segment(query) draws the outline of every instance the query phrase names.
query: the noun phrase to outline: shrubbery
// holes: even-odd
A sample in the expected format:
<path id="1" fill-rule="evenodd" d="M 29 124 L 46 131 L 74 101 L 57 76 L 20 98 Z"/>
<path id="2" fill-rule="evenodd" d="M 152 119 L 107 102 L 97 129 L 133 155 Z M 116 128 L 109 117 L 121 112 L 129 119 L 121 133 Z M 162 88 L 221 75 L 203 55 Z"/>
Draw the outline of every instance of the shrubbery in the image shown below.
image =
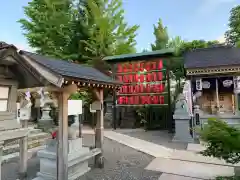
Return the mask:
<path id="1" fill-rule="evenodd" d="M 215 119 L 209 119 L 208 121 L 208 125 L 205 126 L 201 132 L 200 130 L 200 136 L 201 140 L 205 142 L 207 149 L 201 152 L 204 156 L 211 156 L 223 159 L 228 163 L 236 164 L 236 163 L 240 162 L 240 130 L 236 128 L 230 126 L 225 122 L 221 120 Z"/>

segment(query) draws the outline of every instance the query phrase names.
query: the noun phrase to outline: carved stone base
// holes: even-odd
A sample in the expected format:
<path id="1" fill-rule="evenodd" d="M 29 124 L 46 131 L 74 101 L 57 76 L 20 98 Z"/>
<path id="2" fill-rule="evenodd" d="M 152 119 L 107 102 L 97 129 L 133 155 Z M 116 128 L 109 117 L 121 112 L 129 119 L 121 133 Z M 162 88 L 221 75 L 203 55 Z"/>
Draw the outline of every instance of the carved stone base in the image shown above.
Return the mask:
<path id="1" fill-rule="evenodd" d="M 80 138 L 76 139 L 67 141 L 69 142 L 68 151 L 69 152 L 68 157 L 68 180 L 74 180 L 78 178 L 90 170 L 88 166 L 88 160 L 85 159 L 86 154 L 89 153 L 89 148 L 86 148 L 82 147 L 82 140 L 83 139 Z M 38 152 L 38 156 L 40 159 L 40 172 L 37 173 L 37 177 L 33 180 L 57 180 L 57 153 L 56 155 L 57 148 L 56 141 L 54 140 L 50 140 L 47 144 L 47 148 Z"/>

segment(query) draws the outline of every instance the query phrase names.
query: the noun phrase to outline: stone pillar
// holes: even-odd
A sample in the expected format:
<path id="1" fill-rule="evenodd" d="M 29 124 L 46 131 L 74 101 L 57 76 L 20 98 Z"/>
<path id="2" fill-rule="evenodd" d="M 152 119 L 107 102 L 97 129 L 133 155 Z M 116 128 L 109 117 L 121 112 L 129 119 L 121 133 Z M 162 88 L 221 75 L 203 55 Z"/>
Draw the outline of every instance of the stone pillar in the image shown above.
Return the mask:
<path id="1" fill-rule="evenodd" d="M 27 164 L 28 156 L 27 158 L 28 150 L 28 137 L 26 136 L 22 138 L 21 138 L 19 143 L 20 149 L 20 160 L 19 175 L 20 179 L 24 179 L 27 175 Z M 21 121 L 22 128 L 27 128 L 28 126 L 28 120 L 21 120 L 20 123 Z"/>
<path id="2" fill-rule="evenodd" d="M 194 140 L 190 133 L 190 121 L 192 117 L 191 116 L 188 110 L 187 102 L 186 101 L 183 95 L 181 94 L 178 99 L 177 103 L 176 104 L 176 108 L 174 113 L 173 118 L 175 122 L 175 134 L 173 138 L 173 142 L 174 141 L 189 143 L 193 143 L 194 141 Z"/>

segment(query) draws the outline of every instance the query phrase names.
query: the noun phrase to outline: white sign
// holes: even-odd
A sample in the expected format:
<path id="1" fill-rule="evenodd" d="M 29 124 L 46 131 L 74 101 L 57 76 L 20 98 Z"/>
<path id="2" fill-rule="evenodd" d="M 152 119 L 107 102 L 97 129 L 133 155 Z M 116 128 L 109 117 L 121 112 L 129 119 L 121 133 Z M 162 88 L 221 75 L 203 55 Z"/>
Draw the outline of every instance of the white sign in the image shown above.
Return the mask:
<path id="1" fill-rule="evenodd" d="M 82 100 L 68 100 L 68 115 L 77 115 L 82 114 Z"/>
<path id="2" fill-rule="evenodd" d="M 223 81 L 223 86 L 226 87 L 230 87 L 233 83 L 233 81 L 231 80 L 227 80 Z"/>
<path id="3" fill-rule="evenodd" d="M 90 112 L 93 113 L 97 113 L 95 112 L 97 111 L 92 109 L 92 104 L 90 104 Z"/>
<path id="4" fill-rule="evenodd" d="M 207 89 L 211 88 L 210 87 L 210 82 L 207 81 L 203 81 L 202 84 L 202 88 Z"/>
<path id="5" fill-rule="evenodd" d="M 92 110 L 101 110 L 101 105 L 100 101 L 94 101 L 91 106 Z"/>
<path id="6" fill-rule="evenodd" d="M 196 82 L 196 90 L 201 91 L 202 89 L 202 79 L 197 79 Z"/>

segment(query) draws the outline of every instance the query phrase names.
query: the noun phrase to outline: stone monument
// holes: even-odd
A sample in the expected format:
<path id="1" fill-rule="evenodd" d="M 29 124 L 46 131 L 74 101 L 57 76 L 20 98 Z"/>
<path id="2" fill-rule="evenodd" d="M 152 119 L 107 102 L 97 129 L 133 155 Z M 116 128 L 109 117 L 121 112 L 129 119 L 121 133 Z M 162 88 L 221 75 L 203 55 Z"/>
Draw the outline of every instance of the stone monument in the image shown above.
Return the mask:
<path id="1" fill-rule="evenodd" d="M 88 159 L 85 157 L 90 153 L 89 148 L 85 147 L 82 146 L 82 138 L 78 138 L 77 136 L 77 132 L 74 128 L 70 127 L 69 126 L 68 133 L 69 131 L 68 138 L 68 170 L 68 180 L 74 180 L 78 178 L 90 170 L 88 166 Z M 40 159 L 40 172 L 37 173 L 37 177 L 33 180 L 57 180 L 57 140 L 55 139 L 51 139 L 49 140 L 48 140 L 46 148 L 38 152 L 38 156 Z"/>
<path id="2" fill-rule="evenodd" d="M 68 148 L 68 162 L 68 180 L 74 180 L 78 178 L 90 170 L 88 166 L 88 160 L 91 155 L 89 148 L 85 147 L 83 147 L 82 142 L 82 138 L 79 137 L 78 134 L 76 127 L 73 126 L 77 118 L 75 117 L 80 113 L 81 115 L 82 110 L 82 106 L 80 102 L 75 101 L 75 102 L 70 103 L 68 107 L 70 110 L 67 112 L 69 113 L 68 118 Z M 40 160 L 40 172 L 37 173 L 37 177 L 33 180 L 57 180 L 57 140 L 55 139 L 49 139 L 46 144 L 46 148 L 38 152 L 38 156 Z M 70 106 L 75 106 L 76 111 L 72 111 L 73 107 Z M 76 110 L 76 106 L 80 108 Z"/>
<path id="3" fill-rule="evenodd" d="M 174 141 L 184 142 L 189 143 L 193 143 L 194 141 L 194 140 L 190 133 L 190 121 L 192 117 L 190 111 L 189 113 L 189 108 L 186 100 L 183 94 L 180 94 L 176 103 L 175 111 L 173 117 L 175 121 L 175 134 L 173 140 Z"/>

